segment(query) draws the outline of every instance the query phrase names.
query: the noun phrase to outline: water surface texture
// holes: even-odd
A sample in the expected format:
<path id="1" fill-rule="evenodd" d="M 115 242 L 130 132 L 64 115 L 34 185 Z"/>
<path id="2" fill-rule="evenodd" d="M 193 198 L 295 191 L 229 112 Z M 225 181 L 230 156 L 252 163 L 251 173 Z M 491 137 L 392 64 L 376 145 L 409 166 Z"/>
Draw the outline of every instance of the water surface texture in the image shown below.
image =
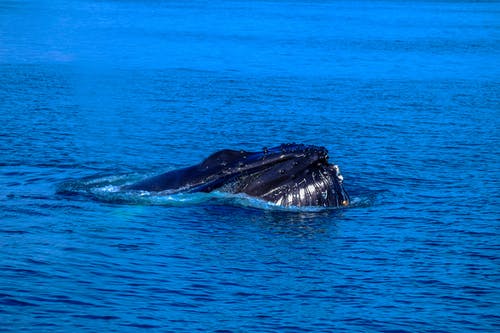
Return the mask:
<path id="1" fill-rule="evenodd" d="M 494 1 L 233 1 L 87 0 L 59 1 L 3 0 L 0 9 L 0 332 L 498 332 L 500 328 L 499 120 L 500 100 L 500 5 Z M 354 205 L 342 210 L 280 210 L 243 199 L 213 195 L 124 197 L 115 191 L 117 184 L 196 163 L 216 150 L 225 148 L 255 150 L 287 141 L 327 146 L 331 161 L 339 164 Z"/>

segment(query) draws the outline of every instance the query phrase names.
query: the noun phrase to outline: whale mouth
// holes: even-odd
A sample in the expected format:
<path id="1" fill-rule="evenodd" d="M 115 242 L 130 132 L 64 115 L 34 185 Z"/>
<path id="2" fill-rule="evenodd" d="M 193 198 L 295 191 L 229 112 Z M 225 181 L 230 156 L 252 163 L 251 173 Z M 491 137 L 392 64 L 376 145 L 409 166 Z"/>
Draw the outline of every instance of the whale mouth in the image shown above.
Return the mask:
<path id="1" fill-rule="evenodd" d="M 328 162 L 329 158 L 328 150 L 324 147 L 300 144 L 284 144 L 271 148 L 264 148 L 262 152 L 253 153 L 241 151 L 236 153 L 241 159 L 224 164 L 223 176 L 208 184 L 207 183 L 195 188 L 195 191 L 202 191 L 207 192 L 218 188 L 225 192 L 236 193 L 242 193 L 265 200 L 279 206 L 292 207 L 318 206 L 323 207 L 345 207 L 349 205 L 349 197 L 343 186 L 343 177 L 338 166 Z M 217 156 L 218 162 L 226 156 Z"/>
<path id="2" fill-rule="evenodd" d="M 334 173 L 328 171 L 328 167 L 321 165 L 315 168 L 307 170 L 307 172 L 301 175 L 296 183 L 284 185 L 276 200 L 276 204 L 286 206 L 312 206 L 335 207 L 346 207 L 349 203 L 349 198 L 341 182 L 339 182 Z"/>
<path id="3" fill-rule="evenodd" d="M 343 177 L 338 166 L 329 163 L 328 151 L 324 147 L 289 144 L 276 147 L 271 150 L 264 150 L 268 155 L 259 168 L 255 168 L 252 173 L 248 174 L 230 187 L 230 191 L 234 193 L 242 193 L 261 198 L 280 206 L 290 207 L 295 206 L 301 207 L 305 206 L 344 207 L 349 205 L 350 200 L 343 186 Z M 273 159 L 272 153 L 279 154 L 279 159 Z"/>

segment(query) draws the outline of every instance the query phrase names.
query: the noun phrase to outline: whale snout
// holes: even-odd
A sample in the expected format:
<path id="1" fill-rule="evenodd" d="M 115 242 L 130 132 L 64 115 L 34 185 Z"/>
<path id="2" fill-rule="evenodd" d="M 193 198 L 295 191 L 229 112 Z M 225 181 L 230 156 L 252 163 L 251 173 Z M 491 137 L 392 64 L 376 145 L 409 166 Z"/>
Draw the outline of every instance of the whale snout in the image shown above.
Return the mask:
<path id="1" fill-rule="evenodd" d="M 321 164 L 328 164 L 328 151 L 325 147 L 321 146 L 308 145 L 300 144 L 284 144 L 280 146 L 282 154 L 288 155 L 292 156 L 302 163 L 308 163 L 312 165 L 316 161 L 318 165 Z"/>

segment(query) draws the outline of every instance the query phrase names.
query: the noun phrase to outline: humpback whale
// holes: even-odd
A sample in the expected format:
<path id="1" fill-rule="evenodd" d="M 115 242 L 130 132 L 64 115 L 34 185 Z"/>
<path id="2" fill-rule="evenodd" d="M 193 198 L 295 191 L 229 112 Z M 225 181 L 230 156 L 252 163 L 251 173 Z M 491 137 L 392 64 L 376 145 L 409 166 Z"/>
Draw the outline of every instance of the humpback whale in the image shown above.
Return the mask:
<path id="1" fill-rule="evenodd" d="M 301 207 L 308 206 L 341 207 L 348 205 L 350 199 L 343 185 L 343 178 L 337 165 L 329 163 L 327 149 L 323 147 L 303 144 L 283 144 L 276 147 L 264 149 L 258 152 L 250 152 L 242 150 L 223 150 L 216 152 L 198 164 L 147 178 L 138 182 L 124 187 L 127 190 L 173 193 L 184 192 L 210 192 L 215 190 L 232 193 L 242 193 L 285 207 L 296 206 Z"/>

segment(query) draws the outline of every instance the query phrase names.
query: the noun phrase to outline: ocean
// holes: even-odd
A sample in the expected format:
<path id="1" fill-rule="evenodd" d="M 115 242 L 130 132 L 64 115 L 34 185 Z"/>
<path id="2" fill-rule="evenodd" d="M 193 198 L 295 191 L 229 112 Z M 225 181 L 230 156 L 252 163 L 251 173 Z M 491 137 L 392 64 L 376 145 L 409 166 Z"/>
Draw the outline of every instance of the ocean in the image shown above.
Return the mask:
<path id="1" fill-rule="evenodd" d="M 421 1 L 387 0 L 363 1 L 297 1 L 53 0 L 2 0 L 0 8 L 0 332 L 500 332 L 500 150 L 500 4 L 495 1 Z M 353 203 L 344 209 L 278 209 L 251 199 L 218 194 L 122 195 L 115 185 L 197 163 L 212 153 L 224 148 L 256 151 L 290 141 L 327 147 L 331 162 L 339 165 Z"/>

